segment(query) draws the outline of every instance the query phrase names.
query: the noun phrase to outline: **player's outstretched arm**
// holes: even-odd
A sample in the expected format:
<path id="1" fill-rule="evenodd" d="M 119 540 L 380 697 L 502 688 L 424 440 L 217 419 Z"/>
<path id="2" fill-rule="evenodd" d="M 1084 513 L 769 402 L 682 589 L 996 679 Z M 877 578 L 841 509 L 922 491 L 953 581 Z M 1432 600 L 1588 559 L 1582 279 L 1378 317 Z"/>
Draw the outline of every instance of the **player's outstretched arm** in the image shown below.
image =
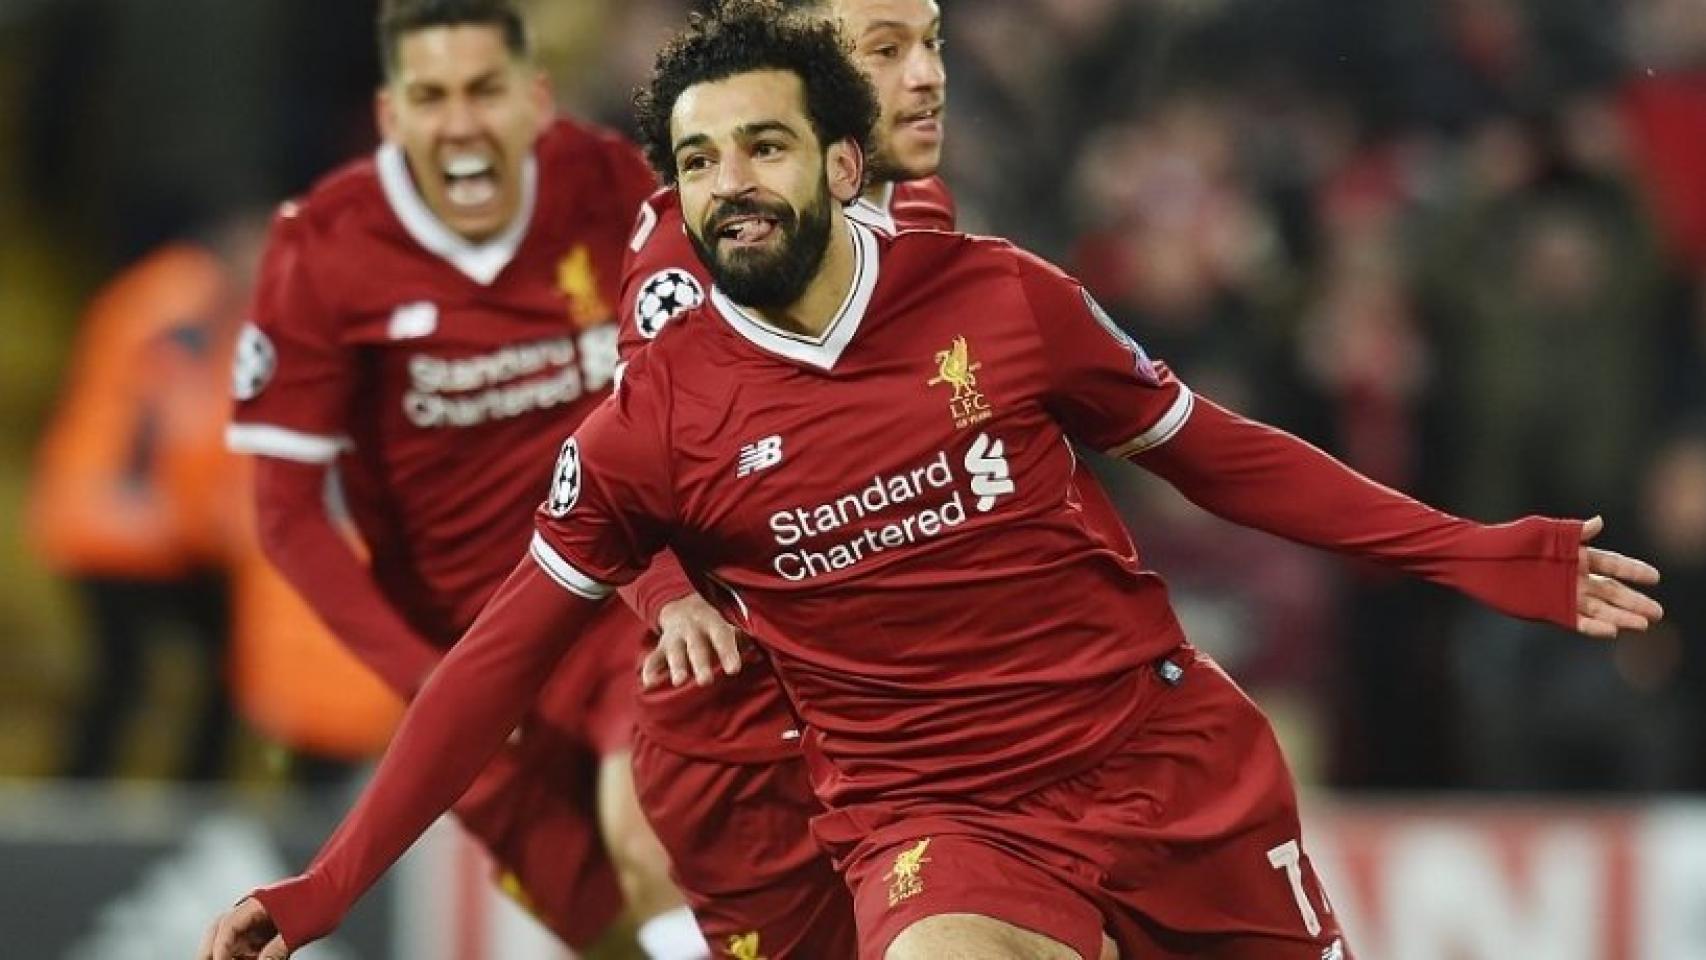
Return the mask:
<path id="1" fill-rule="evenodd" d="M 218 920 L 212 935 L 212 960 L 247 958 L 270 930 L 292 951 L 327 934 L 339 924 L 350 907 L 435 819 L 451 806 L 501 747 L 539 691 L 566 646 L 597 611 L 598 603 L 567 592 L 527 557 L 498 590 L 469 631 L 432 674 L 407 712 L 375 775 L 352 810 L 303 874 L 257 891 Z"/>
<path id="2" fill-rule="evenodd" d="M 1320 450 L 1280 430 L 1244 419 L 1198 396 L 1187 421 L 1169 440 L 1132 458 L 1170 482 L 1189 499 L 1223 518 L 1297 541 L 1373 560 L 1458 590 L 1509 615 L 1548 622 L 1592 636 L 1613 638 L 1619 630 L 1641 630 L 1663 615 L 1659 605 L 1632 586 L 1657 582 L 1658 572 L 1646 563 L 1585 545 L 1604 526 L 1597 518 L 1587 522 L 1530 517 L 1499 525 L 1485 525 L 1444 513 L 1362 476 Z"/>

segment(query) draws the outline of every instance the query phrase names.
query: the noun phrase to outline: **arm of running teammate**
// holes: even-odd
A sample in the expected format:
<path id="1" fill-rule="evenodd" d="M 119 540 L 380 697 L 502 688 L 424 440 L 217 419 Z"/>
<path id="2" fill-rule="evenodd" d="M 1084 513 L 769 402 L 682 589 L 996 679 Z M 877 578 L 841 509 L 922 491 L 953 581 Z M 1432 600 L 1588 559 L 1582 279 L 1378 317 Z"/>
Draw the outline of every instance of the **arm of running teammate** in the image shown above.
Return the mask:
<path id="1" fill-rule="evenodd" d="M 243 327 L 234 354 L 233 385 L 236 403 L 226 442 L 234 451 L 254 455 L 258 531 L 264 552 L 338 638 L 404 698 L 413 696 L 439 656 L 437 650 L 414 632 L 381 594 L 371 574 L 326 512 L 326 474 L 350 443 L 345 437 L 357 375 L 351 349 L 342 341 L 342 313 L 335 299 L 323 295 L 323 265 L 315 260 L 316 251 L 328 246 L 316 232 L 310 209 L 286 203 L 274 219 L 258 277 L 252 321 Z"/>
<path id="2" fill-rule="evenodd" d="M 1163 476 L 1194 502 L 1224 518 L 1294 540 L 1374 560 L 1459 590 L 1509 615 L 1549 622 L 1595 636 L 1614 636 L 1618 629 L 1642 629 L 1663 614 L 1656 603 L 1626 584 L 1656 583 L 1658 572 L 1645 563 L 1584 545 L 1601 524 L 1533 517 L 1491 526 L 1446 514 L 1374 482 L 1299 439 L 1271 427 L 1241 418 L 1190 392 L 1161 365 L 1154 364 L 1073 280 L 1033 259 L 1021 271 L 1053 380 L 1050 403 L 1072 435 Z"/>
<path id="3" fill-rule="evenodd" d="M 441 652 L 418 635 L 383 597 L 368 567 L 327 513 L 325 496 L 328 466 L 263 456 L 255 458 L 255 489 L 258 535 L 265 555 L 340 641 L 404 700 L 413 698 L 440 658 Z"/>
<path id="4" fill-rule="evenodd" d="M 691 679 L 703 686 L 715 680 L 715 663 L 732 675 L 741 669 L 740 634 L 696 589 L 673 551 L 665 550 L 656 555 L 651 566 L 632 583 L 619 589 L 618 594 L 659 637 L 642 666 L 641 685 L 648 689 L 668 677 L 676 687 Z M 624 260 L 618 312 L 620 361 L 625 364 L 660 334 L 680 314 L 699 305 L 705 297 L 694 250 L 685 238 L 677 196 L 668 189 L 657 191 L 641 205 Z"/>

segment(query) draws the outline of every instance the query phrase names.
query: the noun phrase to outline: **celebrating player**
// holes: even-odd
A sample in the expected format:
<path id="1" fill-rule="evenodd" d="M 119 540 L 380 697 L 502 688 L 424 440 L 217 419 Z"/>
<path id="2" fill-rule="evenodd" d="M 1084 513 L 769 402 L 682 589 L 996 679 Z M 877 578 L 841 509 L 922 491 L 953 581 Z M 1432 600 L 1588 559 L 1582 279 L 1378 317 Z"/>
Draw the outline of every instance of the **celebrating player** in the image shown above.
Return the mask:
<path id="1" fill-rule="evenodd" d="M 607 394 L 615 360 L 614 302 L 628 228 L 655 181 L 634 148 L 612 134 L 553 116 L 548 80 L 529 60 L 523 21 L 509 0 L 391 0 L 378 25 L 386 74 L 376 105 L 385 143 L 374 156 L 331 174 L 302 201 L 284 206 L 274 224 L 253 322 L 243 333 L 233 382 L 239 402 L 228 440 L 234 449 L 257 454 L 257 508 L 266 552 L 333 630 L 402 696 L 411 697 L 505 576 L 530 534 L 529 514 L 545 490 L 544 466 L 563 435 Z M 593 636 L 557 665 L 534 709 L 456 809 L 460 821 L 496 856 L 506 887 L 568 944 L 582 948 L 598 937 L 628 900 L 654 957 L 704 957 L 703 941 L 667 877 L 667 861 L 639 811 L 629 772 L 633 665 L 645 628 L 618 604 L 586 627 Z M 372 560 L 364 565 L 327 518 L 325 491 L 331 467 Z"/>
<path id="2" fill-rule="evenodd" d="M 1625 582 L 1657 579 L 1649 565 L 1584 545 L 1600 525 L 1535 517 L 1491 527 L 1443 514 L 1361 477 L 1307 444 L 1200 399 L 1120 332 L 1071 278 L 1003 242 L 924 230 L 883 237 L 840 212 L 861 189 L 875 100 L 830 30 L 732 4 L 695 23 L 662 54 L 640 114 L 650 159 L 679 190 L 684 220 L 716 288 L 628 366 L 621 390 L 564 443 L 528 555 L 422 690 L 362 800 L 306 873 L 257 892 L 216 921 L 209 957 L 275 956 L 324 934 L 502 743 L 524 702 L 616 584 L 630 581 L 666 543 L 726 613 L 762 644 L 804 721 L 826 814 L 812 824 L 853 890 L 861 958 L 1095 957 L 1106 925 L 1126 956 L 1197 956 L 1305 960 L 1345 955 L 1336 920 L 1303 853 L 1291 780 L 1266 720 L 1221 671 L 1185 642 L 1158 577 L 1142 569 L 1129 542 L 1111 543 L 1087 519 L 1069 436 L 1150 469 L 1217 514 L 1288 537 L 1366 557 L 1453 587 L 1502 611 L 1604 636 L 1645 627 L 1662 611 Z"/>
<path id="3" fill-rule="evenodd" d="M 798 740 L 798 723 L 764 658 L 751 656 L 740 671 L 709 687 L 654 685 L 641 693 L 633 770 L 643 808 L 670 856 L 674 875 L 708 940 L 716 946 L 746 945 L 771 958 L 830 960 L 854 955 L 854 916 L 847 888 L 810 835 L 808 821 L 824 810 L 814 797 Z M 940 162 L 945 91 L 939 6 L 931 0 L 809 0 L 791 5 L 802 14 L 833 17 L 877 94 L 881 111 L 871 157 L 869 182 L 846 215 L 886 234 L 904 228 L 953 229 L 953 201 L 935 172 Z M 624 359 L 664 332 L 670 320 L 702 302 L 711 282 L 688 237 L 675 190 L 665 188 L 646 203 L 625 269 L 621 305 L 621 352 Z M 733 651 L 736 630 L 698 595 L 672 555 L 666 553 L 624 594 L 644 619 L 660 627 L 660 651 L 675 651 L 678 685 L 695 669 L 706 683 L 713 677 L 707 656 L 690 665 L 684 652 L 712 649 L 714 635 Z M 730 823 L 747 824 L 747 830 L 722 829 Z"/>

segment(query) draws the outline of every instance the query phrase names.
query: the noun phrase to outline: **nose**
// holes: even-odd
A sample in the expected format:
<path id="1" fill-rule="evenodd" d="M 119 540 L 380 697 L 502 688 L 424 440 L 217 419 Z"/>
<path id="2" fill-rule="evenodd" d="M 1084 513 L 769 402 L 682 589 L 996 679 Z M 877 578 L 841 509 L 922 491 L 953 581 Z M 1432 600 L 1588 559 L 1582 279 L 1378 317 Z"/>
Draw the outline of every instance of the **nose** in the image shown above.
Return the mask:
<path id="1" fill-rule="evenodd" d="M 743 150 L 726 150 L 719 160 L 712 193 L 719 198 L 729 198 L 739 196 L 752 191 L 755 185 L 753 164 Z"/>
<path id="2" fill-rule="evenodd" d="M 913 46 L 905 67 L 904 80 L 909 90 L 941 90 L 945 85 L 946 77 L 944 63 L 940 52 L 923 43 L 918 43 Z"/>
<path id="3" fill-rule="evenodd" d="M 479 134 L 481 127 L 477 110 L 469 97 L 453 96 L 447 99 L 445 107 L 443 134 L 446 138 L 455 139 L 472 138 Z"/>

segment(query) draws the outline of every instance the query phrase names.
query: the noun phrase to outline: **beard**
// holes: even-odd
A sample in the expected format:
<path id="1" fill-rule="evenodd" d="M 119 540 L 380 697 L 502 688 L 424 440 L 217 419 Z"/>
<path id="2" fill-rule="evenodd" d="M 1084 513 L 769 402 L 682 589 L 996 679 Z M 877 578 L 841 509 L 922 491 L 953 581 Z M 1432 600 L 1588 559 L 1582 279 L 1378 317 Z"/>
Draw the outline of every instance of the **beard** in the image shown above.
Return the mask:
<path id="1" fill-rule="evenodd" d="M 782 201 L 770 203 L 750 199 L 729 201 L 718 206 L 707 220 L 703 237 L 687 231 L 693 246 L 716 286 L 737 304 L 758 309 L 779 309 L 797 302 L 816 275 L 828 247 L 832 219 L 827 182 L 822 184 L 814 201 L 798 213 Z M 760 216 L 774 220 L 777 239 L 772 248 L 719 251 L 717 232 L 728 219 L 742 216 Z"/>

